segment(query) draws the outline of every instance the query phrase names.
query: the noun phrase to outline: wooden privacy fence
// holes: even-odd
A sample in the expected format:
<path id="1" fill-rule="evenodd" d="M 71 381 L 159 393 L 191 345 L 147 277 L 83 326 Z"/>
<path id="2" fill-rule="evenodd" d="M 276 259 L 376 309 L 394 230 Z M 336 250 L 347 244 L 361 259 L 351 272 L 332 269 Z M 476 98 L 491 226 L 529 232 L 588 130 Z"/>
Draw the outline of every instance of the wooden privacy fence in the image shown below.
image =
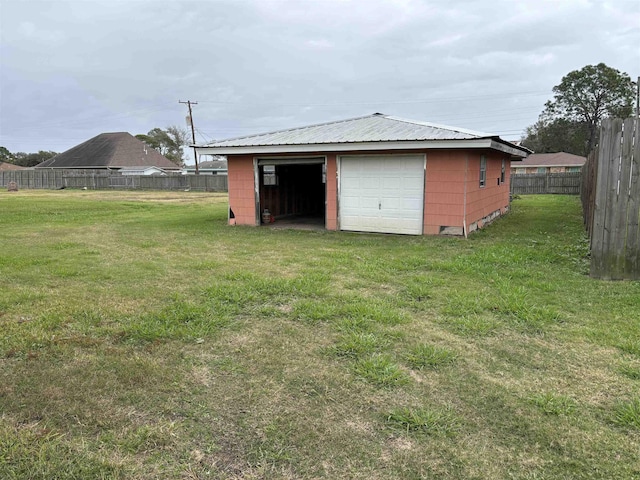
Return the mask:
<path id="1" fill-rule="evenodd" d="M 585 223 L 591 239 L 591 262 L 590 275 L 595 278 L 618 280 L 623 279 L 640 280 L 640 122 L 635 117 L 625 119 L 609 119 L 602 122 L 598 151 L 590 155 L 582 173 L 585 185 L 582 195 L 583 208 Z"/>
<path id="2" fill-rule="evenodd" d="M 176 174 L 163 176 L 151 175 L 123 175 L 119 172 L 89 169 L 77 170 L 61 170 L 43 169 L 41 170 L 28 170 L 6 171 L 0 172 L 0 187 L 7 187 L 9 183 L 13 181 L 17 183 L 19 189 L 50 189 L 73 188 L 102 189 L 136 189 L 159 190 L 187 190 L 217 192 L 227 191 L 227 175 L 180 175 Z"/>
<path id="3" fill-rule="evenodd" d="M 567 172 L 565 173 L 518 174 L 511 175 L 511 194 L 560 194 L 579 195 L 581 191 L 581 172 Z"/>
<path id="4" fill-rule="evenodd" d="M 595 207 L 595 197 L 596 173 L 598 165 L 597 156 L 598 158 L 598 151 L 594 150 L 589 154 L 581 172 L 582 178 L 581 200 L 583 212 L 583 218 L 585 226 L 590 237 L 591 238 L 592 227 Z"/>

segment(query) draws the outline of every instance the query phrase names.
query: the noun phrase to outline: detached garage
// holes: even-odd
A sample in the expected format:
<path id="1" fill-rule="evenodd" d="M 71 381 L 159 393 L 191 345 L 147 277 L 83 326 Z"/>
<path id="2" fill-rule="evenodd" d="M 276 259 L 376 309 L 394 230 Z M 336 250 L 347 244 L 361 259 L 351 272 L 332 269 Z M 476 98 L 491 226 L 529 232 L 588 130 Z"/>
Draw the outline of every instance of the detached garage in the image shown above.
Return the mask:
<path id="1" fill-rule="evenodd" d="M 285 221 L 315 222 L 330 230 L 408 234 L 443 234 L 466 235 L 509 210 L 509 174 L 512 160 L 521 160 L 530 153 L 527 149 L 501 139 L 497 136 L 463 129 L 401 119 L 381 114 L 375 115 L 226 140 L 196 147 L 198 154 L 226 155 L 228 159 L 229 224 L 258 226 L 267 223 Z"/>

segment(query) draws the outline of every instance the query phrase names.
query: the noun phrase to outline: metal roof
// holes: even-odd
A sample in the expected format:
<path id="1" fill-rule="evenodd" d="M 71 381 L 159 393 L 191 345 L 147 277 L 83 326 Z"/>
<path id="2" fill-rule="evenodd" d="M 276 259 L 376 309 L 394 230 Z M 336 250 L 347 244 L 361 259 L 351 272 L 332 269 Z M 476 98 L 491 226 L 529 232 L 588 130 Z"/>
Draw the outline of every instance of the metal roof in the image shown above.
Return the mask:
<path id="1" fill-rule="evenodd" d="M 403 119 L 378 113 L 367 116 L 283 130 L 222 140 L 200 147 L 234 147 L 280 145 L 323 144 L 346 143 L 408 141 L 443 140 L 460 140 L 498 137 L 496 135 L 459 128 Z"/>

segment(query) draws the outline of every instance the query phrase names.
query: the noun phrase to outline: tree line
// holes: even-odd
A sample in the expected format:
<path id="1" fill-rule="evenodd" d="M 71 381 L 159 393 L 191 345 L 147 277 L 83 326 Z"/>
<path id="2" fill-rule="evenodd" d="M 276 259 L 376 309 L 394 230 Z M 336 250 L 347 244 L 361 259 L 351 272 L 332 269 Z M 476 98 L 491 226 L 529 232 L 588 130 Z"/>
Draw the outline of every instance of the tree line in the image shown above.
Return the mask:
<path id="1" fill-rule="evenodd" d="M 0 145 L 0 162 L 10 163 L 16 165 L 24 167 L 32 167 L 58 154 L 57 152 L 51 151 L 40 151 L 36 153 L 30 153 L 20 152 L 12 153 L 6 148 Z"/>
<path id="2" fill-rule="evenodd" d="M 572 71 L 562 78 L 560 83 L 553 88 L 554 98 L 546 103 L 536 123 L 528 127 L 520 143 L 537 153 L 553 153 L 562 151 L 585 157 L 597 146 L 600 122 L 607 117 L 625 118 L 632 114 L 636 90 L 636 85 L 628 74 L 601 63 L 597 65 L 588 65 L 579 70 Z"/>

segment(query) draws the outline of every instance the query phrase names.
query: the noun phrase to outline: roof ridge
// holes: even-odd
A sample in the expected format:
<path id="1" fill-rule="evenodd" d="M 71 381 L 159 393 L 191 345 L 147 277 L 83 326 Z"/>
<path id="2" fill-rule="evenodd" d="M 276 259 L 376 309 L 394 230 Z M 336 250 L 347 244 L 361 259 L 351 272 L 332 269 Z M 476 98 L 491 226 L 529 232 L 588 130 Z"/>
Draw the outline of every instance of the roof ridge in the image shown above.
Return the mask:
<path id="1" fill-rule="evenodd" d="M 388 115 L 382 115 L 386 118 L 397 121 L 423 126 L 447 130 L 466 134 L 473 135 L 479 137 L 497 137 L 498 135 L 485 132 L 476 131 L 467 129 L 429 122 L 406 119 L 399 117 Z"/>
<path id="2" fill-rule="evenodd" d="M 240 140 L 253 137 L 258 137 L 280 133 L 289 132 L 297 130 L 304 130 L 310 128 L 318 127 L 327 125 L 343 123 L 376 116 L 380 116 L 387 117 L 387 115 L 380 113 L 373 113 L 375 114 L 366 115 L 347 119 L 337 120 L 302 126 L 300 127 L 295 127 L 254 134 L 245 135 L 237 137 L 226 138 L 219 140 L 217 140 L 201 146 L 208 146 L 220 142 Z"/>

